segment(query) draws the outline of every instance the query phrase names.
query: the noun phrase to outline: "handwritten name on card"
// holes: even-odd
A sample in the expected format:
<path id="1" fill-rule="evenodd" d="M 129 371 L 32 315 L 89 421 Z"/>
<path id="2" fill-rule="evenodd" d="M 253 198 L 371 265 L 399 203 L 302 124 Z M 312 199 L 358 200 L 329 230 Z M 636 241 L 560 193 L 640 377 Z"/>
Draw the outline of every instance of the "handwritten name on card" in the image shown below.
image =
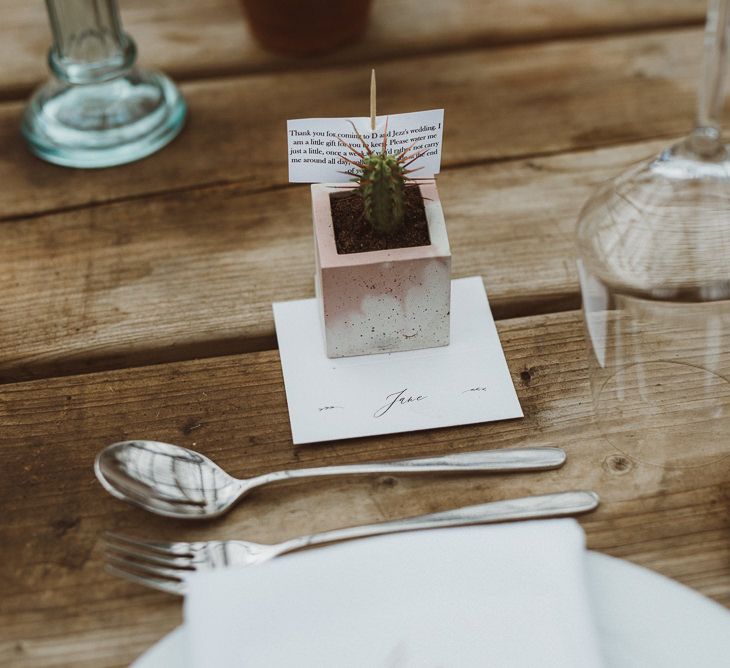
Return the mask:
<path id="1" fill-rule="evenodd" d="M 376 131 L 371 130 L 370 118 L 318 118 L 288 120 L 287 125 L 289 173 L 289 182 L 318 183 L 349 182 L 353 178 L 345 172 L 353 167 L 341 158 L 342 155 L 357 162 L 358 156 L 338 140 L 339 136 L 357 150 L 362 149 L 358 132 L 372 150 L 381 150 L 387 120 L 387 146 L 389 152 L 398 152 L 412 147 L 425 150 L 424 154 L 409 166 L 418 170 L 411 175 L 418 178 L 429 178 L 439 173 L 440 168 L 444 110 L 440 109 L 376 117 Z"/>
<path id="2" fill-rule="evenodd" d="M 407 388 L 388 394 L 385 398 L 383 405 L 380 405 L 373 413 L 373 417 L 380 418 L 386 415 L 395 407 L 396 409 L 400 406 L 408 406 L 409 404 L 429 400 L 428 396 L 415 393 Z M 480 392 L 487 392 L 487 386 L 477 386 L 468 388 L 460 392 L 462 395 Z M 337 409 L 342 410 L 347 410 L 347 407 L 342 405 L 327 405 L 318 407 L 317 412 L 329 411 Z"/>
<path id="3" fill-rule="evenodd" d="M 386 403 L 374 412 L 373 417 L 378 418 L 382 417 L 392 409 L 395 405 L 405 405 L 425 400 L 427 396 L 406 394 L 408 388 L 389 394 L 386 398 Z"/>

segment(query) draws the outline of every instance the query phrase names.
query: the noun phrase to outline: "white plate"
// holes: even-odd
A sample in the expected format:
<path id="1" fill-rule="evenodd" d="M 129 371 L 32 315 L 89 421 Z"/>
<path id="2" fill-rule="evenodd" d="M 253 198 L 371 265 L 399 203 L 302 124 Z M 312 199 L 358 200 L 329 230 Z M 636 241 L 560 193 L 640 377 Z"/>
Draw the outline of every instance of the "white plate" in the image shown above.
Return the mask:
<path id="1" fill-rule="evenodd" d="M 647 569 L 596 552 L 587 552 L 588 581 L 597 626 L 607 666 L 611 668 L 685 668 L 692 666 L 707 668 L 730 666 L 730 611 L 689 588 Z M 184 625 L 166 636 L 133 664 L 134 668 L 165 668 L 186 666 L 187 649 Z"/>

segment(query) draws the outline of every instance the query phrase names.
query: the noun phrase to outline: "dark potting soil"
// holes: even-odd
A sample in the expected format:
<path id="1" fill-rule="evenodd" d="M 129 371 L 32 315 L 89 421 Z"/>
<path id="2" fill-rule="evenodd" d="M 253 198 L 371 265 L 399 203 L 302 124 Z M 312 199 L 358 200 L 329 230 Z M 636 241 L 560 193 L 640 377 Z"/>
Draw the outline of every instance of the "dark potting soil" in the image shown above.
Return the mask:
<path id="1" fill-rule="evenodd" d="M 329 196 L 336 244 L 338 254 L 345 254 L 429 245 L 430 239 L 423 200 L 418 186 L 412 185 L 405 188 L 405 213 L 403 225 L 391 236 L 381 236 L 375 232 L 365 218 L 363 200 L 357 191 L 333 193 Z"/>

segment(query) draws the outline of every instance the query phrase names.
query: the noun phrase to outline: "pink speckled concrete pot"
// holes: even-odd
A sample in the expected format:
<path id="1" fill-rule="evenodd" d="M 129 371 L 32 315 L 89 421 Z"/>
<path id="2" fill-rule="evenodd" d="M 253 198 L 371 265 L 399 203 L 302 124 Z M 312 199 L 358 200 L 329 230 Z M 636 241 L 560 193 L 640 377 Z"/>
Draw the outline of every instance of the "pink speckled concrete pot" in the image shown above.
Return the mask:
<path id="1" fill-rule="evenodd" d="M 427 246 L 348 254 L 337 254 L 330 204 L 330 193 L 341 192 L 341 185 L 315 184 L 311 187 L 312 195 L 316 264 L 315 288 L 322 318 L 327 357 L 331 358 L 417 349 L 448 345 L 450 332 L 450 278 L 451 256 L 444 218 L 435 184 L 421 185 L 431 243 Z"/>

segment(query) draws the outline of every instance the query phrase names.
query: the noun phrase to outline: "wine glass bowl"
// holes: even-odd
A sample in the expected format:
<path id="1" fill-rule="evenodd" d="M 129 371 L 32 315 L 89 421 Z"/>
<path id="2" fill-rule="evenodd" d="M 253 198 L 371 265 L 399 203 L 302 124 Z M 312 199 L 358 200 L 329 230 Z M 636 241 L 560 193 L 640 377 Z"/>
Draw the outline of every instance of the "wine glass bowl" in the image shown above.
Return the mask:
<path id="1" fill-rule="evenodd" d="M 613 291 L 641 296 L 647 299 L 682 301 L 701 301 L 730 298 L 730 273 L 728 269 L 730 242 L 730 159 L 727 148 L 721 144 L 709 158 L 696 153 L 693 146 L 695 138 L 691 135 L 647 163 L 634 166 L 601 187 L 587 203 L 581 212 L 577 235 L 579 255 L 585 267 Z"/>
<path id="2" fill-rule="evenodd" d="M 682 466 L 691 443 L 695 465 L 711 464 L 730 454 L 730 150 L 723 142 L 720 128 L 728 37 L 729 0 L 710 0 L 705 43 L 706 49 L 695 128 L 690 135 L 646 162 L 634 165 L 599 188 L 581 210 L 576 234 L 583 309 L 589 347 L 589 372 L 597 424 L 609 443 L 634 460 L 667 467 Z"/>

